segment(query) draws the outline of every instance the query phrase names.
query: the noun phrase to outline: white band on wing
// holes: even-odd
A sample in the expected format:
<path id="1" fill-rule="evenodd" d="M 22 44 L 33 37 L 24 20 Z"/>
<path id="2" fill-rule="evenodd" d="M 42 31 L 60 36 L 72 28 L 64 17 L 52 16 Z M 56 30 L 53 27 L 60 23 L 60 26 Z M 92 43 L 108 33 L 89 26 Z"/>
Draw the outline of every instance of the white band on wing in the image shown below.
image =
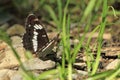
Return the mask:
<path id="1" fill-rule="evenodd" d="M 35 24 L 34 27 L 36 29 L 41 29 L 44 28 L 40 25 Z"/>
<path id="2" fill-rule="evenodd" d="M 34 29 L 33 35 L 34 33 L 33 40 L 32 38 L 34 52 L 36 52 L 37 51 L 38 43 L 37 39 L 38 33 L 37 34 L 36 29 Z"/>

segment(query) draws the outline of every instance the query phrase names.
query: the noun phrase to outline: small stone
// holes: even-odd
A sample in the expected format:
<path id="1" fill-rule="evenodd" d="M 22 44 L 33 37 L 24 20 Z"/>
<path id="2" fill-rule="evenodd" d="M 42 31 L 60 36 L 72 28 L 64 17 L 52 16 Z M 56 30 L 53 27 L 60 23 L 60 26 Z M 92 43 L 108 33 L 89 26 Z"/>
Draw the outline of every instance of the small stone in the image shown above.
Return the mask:
<path id="1" fill-rule="evenodd" d="M 19 63 L 17 59 L 16 58 L 16 57 L 13 52 L 9 46 L 7 46 L 4 51 L 0 52 L 0 54 L 4 54 L 3 57 L 0 58 L 0 69 L 7 69 L 14 68 L 19 66 Z M 19 55 L 22 62 L 26 61 L 27 59 L 25 55 L 25 51 L 23 47 L 19 47 L 15 48 L 18 54 Z"/>
<path id="2" fill-rule="evenodd" d="M 28 60 L 23 63 L 24 66 L 26 70 L 39 70 L 50 69 L 54 67 L 55 67 L 55 62 L 54 62 L 50 60 L 45 61 L 41 60 L 38 58 L 34 58 L 29 60 Z"/>
<path id="3" fill-rule="evenodd" d="M 25 29 L 22 25 L 16 24 L 12 26 L 7 30 L 7 32 L 8 34 L 12 36 L 13 35 L 17 35 L 15 34 L 19 35 L 23 35 L 25 33 Z"/>
<path id="4" fill-rule="evenodd" d="M 88 72 L 81 70 L 74 70 L 77 72 L 72 74 L 72 79 L 75 80 L 83 80 L 87 77 L 88 73 Z"/>
<path id="5" fill-rule="evenodd" d="M 12 44 L 15 48 L 19 46 L 20 47 L 24 46 L 23 45 L 22 42 L 22 38 L 18 36 L 13 36 L 12 38 L 11 36 Z"/>
<path id="6" fill-rule="evenodd" d="M 74 63 L 74 65 L 81 66 L 86 66 L 86 63 Z"/>
<path id="7" fill-rule="evenodd" d="M 0 80 L 11 80 L 10 77 L 17 71 L 13 70 L 7 69 L 4 69 L 0 70 Z"/>
<path id="8" fill-rule="evenodd" d="M 115 69 L 120 63 L 120 59 L 117 59 L 108 64 L 105 68 L 107 70 Z"/>
<path id="9" fill-rule="evenodd" d="M 23 80 L 23 78 L 22 73 L 21 75 L 19 71 L 17 72 L 11 76 L 10 75 L 10 80 Z"/>

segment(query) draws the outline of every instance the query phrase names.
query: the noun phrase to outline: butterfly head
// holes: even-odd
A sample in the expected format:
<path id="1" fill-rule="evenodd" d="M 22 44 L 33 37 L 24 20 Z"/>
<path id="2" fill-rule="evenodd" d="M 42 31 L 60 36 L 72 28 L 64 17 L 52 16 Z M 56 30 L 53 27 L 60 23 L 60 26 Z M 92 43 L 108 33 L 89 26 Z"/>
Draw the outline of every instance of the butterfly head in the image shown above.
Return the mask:
<path id="1" fill-rule="evenodd" d="M 29 14 L 26 21 L 26 25 L 28 25 L 30 26 L 28 27 L 32 27 L 29 25 L 34 25 L 35 24 L 39 24 L 39 19 L 33 14 Z"/>

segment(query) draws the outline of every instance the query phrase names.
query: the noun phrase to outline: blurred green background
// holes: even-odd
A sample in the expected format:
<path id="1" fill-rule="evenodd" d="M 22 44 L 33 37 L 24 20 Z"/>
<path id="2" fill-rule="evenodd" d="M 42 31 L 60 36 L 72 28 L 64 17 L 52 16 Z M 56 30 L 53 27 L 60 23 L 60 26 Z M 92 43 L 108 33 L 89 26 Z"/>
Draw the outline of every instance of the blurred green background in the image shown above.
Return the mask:
<path id="1" fill-rule="evenodd" d="M 0 3 L 0 25 L 4 24 L 5 23 L 9 23 L 11 25 L 16 23 L 23 24 L 24 24 L 26 16 L 30 13 L 33 13 L 37 15 L 41 20 L 46 22 L 49 23 L 49 21 L 53 21 L 54 25 L 58 27 L 57 20 L 55 23 L 55 18 L 53 17 L 56 17 L 56 19 L 59 19 L 61 14 L 62 16 L 63 14 L 65 5 L 67 0 L 1 0 Z M 84 12 L 90 1 L 91 0 L 71 0 L 68 6 L 67 13 L 69 13 L 71 15 L 70 19 L 71 17 L 71 22 L 74 23 L 79 22 L 81 19 L 84 13 Z M 102 1 L 104 0 L 96 0 L 95 4 L 92 10 L 92 14 L 95 18 L 94 19 L 95 22 L 97 18 L 98 20 L 98 16 L 102 14 L 98 14 L 101 12 L 102 6 Z M 109 6 L 113 6 L 115 10 L 119 11 L 120 9 L 120 1 L 118 0 L 109 0 L 108 3 Z M 89 15 L 88 14 L 86 18 L 88 18 L 91 16 Z M 60 5 L 62 9 L 60 13 L 60 7 L 59 7 Z M 112 13 L 108 13 L 111 15 L 112 14 L 113 16 L 113 11 Z M 118 17 L 120 14 L 120 13 L 118 13 Z M 86 20 L 82 21 L 85 23 L 84 21 Z"/>

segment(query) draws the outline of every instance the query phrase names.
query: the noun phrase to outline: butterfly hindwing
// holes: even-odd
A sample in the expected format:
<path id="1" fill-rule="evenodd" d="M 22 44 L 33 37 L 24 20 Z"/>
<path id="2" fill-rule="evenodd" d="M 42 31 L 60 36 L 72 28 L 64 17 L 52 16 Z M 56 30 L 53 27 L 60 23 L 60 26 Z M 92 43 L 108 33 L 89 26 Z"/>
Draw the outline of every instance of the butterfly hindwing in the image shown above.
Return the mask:
<path id="1" fill-rule="evenodd" d="M 39 57 L 44 57 L 48 54 L 52 52 L 54 50 L 52 50 L 57 43 L 60 32 L 59 34 L 58 32 L 57 36 L 56 36 L 48 43 L 40 49 L 37 51 L 39 52 L 37 52 Z"/>

